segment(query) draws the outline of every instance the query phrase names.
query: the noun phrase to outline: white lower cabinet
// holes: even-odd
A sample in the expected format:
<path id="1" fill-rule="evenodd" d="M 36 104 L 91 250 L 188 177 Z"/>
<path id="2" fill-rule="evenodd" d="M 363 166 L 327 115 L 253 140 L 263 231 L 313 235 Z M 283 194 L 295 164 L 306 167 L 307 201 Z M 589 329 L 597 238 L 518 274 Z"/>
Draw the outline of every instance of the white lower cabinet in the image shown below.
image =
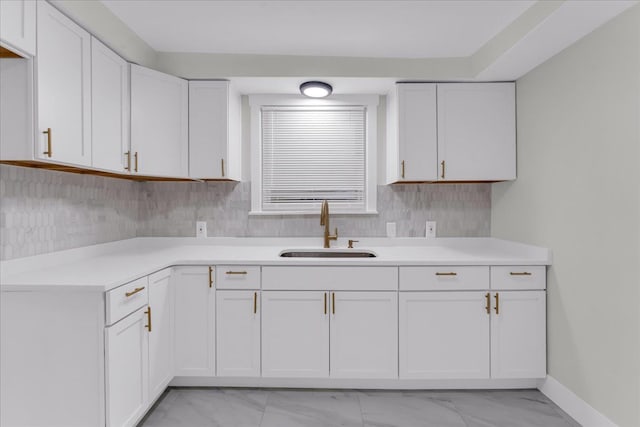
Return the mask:
<path id="1" fill-rule="evenodd" d="M 217 292 L 216 299 L 216 350 L 217 376 L 248 377 L 260 377 L 260 320 L 261 312 L 259 291 L 246 291 L 222 290 Z"/>
<path id="2" fill-rule="evenodd" d="M 546 374 L 546 295 L 545 291 L 507 291 L 491 293 L 493 304 L 491 324 L 491 368 L 492 378 L 543 378 Z"/>
<path id="3" fill-rule="evenodd" d="M 215 291 L 213 287 L 213 274 L 212 267 L 200 266 L 192 267 L 176 267 L 173 276 L 175 299 L 175 344 L 174 348 L 176 376 L 215 376 Z"/>
<path id="4" fill-rule="evenodd" d="M 490 357 L 489 338 L 489 317 L 485 305 L 486 301 L 484 292 L 401 292 L 399 299 L 399 336 L 400 378 L 444 379 L 449 378 L 489 378 Z"/>
<path id="5" fill-rule="evenodd" d="M 396 378 L 398 374 L 397 370 L 398 362 L 397 292 L 336 292 L 331 294 L 330 343 L 330 376 L 337 378 Z"/>
<path id="6" fill-rule="evenodd" d="M 106 426 L 111 427 L 124 427 L 133 426 L 146 411 L 148 403 L 148 368 L 149 354 L 147 330 L 148 318 L 147 307 L 143 307 L 117 323 L 107 328 L 105 332 L 106 362 Z"/>
<path id="7" fill-rule="evenodd" d="M 149 305 L 151 324 L 148 329 L 149 349 L 149 400 L 153 401 L 162 394 L 174 375 L 173 352 L 174 347 L 172 326 L 173 320 L 173 294 L 171 286 L 171 269 L 166 269 L 149 276 Z"/>
<path id="8" fill-rule="evenodd" d="M 329 309 L 328 292 L 316 291 L 262 291 L 262 377 L 329 377 Z"/>

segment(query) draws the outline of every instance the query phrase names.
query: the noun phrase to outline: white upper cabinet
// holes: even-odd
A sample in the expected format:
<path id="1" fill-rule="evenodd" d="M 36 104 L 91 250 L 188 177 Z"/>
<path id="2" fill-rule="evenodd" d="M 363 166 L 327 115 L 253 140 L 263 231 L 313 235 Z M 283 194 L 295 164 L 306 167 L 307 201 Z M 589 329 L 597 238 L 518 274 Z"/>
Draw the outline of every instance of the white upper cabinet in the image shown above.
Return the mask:
<path id="1" fill-rule="evenodd" d="M 91 35 L 46 2 L 41 0 L 37 4 L 38 12 L 37 33 L 38 47 L 36 59 L 37 93 L 37 130 L 35 150 L 35 157 L 42 160 L 49 160 L 83 166 L 91 166 Z"/>
<path id="2" fill-rule="evenodd" d="M 136 65 L 131 65 L 131 144 L 133 173 L 143 175 L 177 177 L 188 177 L 188 84 L 186 80 Z"/>
<path id="3" fill-rule="evenodd" d="M 210 179 L 241 180 L 241 107 L 240 96 L 233 88 L 228 81 L 190 81 L 189 86 L 189 176 L 193 178 Z"/>
<path id="4" fill-rule="evenodd" d="M 387 155 L 388 169 L 387 182 L 418 181 L 435 181 L 437 177 L 437 163 L 438 159 L 436 121 L 436 84 L 396 84 L 396 91 L 388 96 L 389 103 L 387 113 L 388 121 Z"/>
<path id="5" fill-rule="evenodd" d="M 515 85 L 511 83 L 404 83 L 396 85 L 396 89 L 388 95 L 387 114 L 387 183 L 404 182 L 468 181 L 496 181 L 513 180 L 516 176 Z"/>
<path id="6" fill-rule="evenodd" d="M 515 83 L 447 83 L 438 85 L 437 101 L 438 105 L 438 156 L 440 164 L 439 180 L 450 181 L 492 181 L 513 180 L 516 176 Z"/>
<path id="7" fill-rule="evenodd" d="M 36 0 L 2 0 L 0 3 L 0 45 L 22 56 L 34 56 L 36 53 Z"/>
<path id="8" fill-rule="evenodd" d="M 114 52 L 96 39 L 92 38 L 91 50 L 92 118 L 92 167 L 120 173 L 128 170 L 130 158 L 126 153 L 129 147 L 129 78 L 128 63 Z"/>

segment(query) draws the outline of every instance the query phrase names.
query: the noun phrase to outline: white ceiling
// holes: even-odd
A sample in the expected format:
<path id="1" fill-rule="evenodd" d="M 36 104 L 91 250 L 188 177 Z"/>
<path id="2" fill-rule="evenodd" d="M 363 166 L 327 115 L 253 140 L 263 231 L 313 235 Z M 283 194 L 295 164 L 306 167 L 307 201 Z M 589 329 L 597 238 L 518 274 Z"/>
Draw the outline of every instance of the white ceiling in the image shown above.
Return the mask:
<path id="1" fill-rule="evenodd" d="M 349 0 L 245 1 L 103 0 L 104 4 L 154 49 L 163 52 L 180 52 L 367 57 L 390 58 L 433 58 L 469 56 L 531 6 L 536 1 L 478 1 L 409 1 L 399 0 L 383 1 Z"/>
<path id="2" fill-rule="evenodd" d="M 173 58 L 170 63 L 174 68 L 165 71 L 188 78 L 231 78 L 242 93 L 296 93 L 299 83 L 313 77 L 327 81 L 334 86 L 334 93 L 386 93 L 396 80 L 431 80 L 431 70 L 451 70 L 439 73 L 437 80 L 515 80 L 628 8 L 640 2 L 636 0 L 498 0 L 445 1 L 365 0 L 238 0 L 232 1 L 210 0 L 101 0 L 105 6 L 157 52 L 202 53 L 214 55 L 220 65 L 233 63 L 228 72 L 213 76 L 201 74 L 198 65 L 180 66 L 197 56 Z M 290 73 L 302 62 L 288 62 L 278 59 L 277 72 L 265 77 L 262 71 L 275 67 L 262 55 L 289 55 L 293 58 L 320 56 L 329 57 L 360 58 L 364 61 L 393 61 L 397 68 L 383 62 L 389 69 L 400 70 L 396 76 L 393 72 L 370 73 L 366 64 L 357 75 L 339 65 L 333 67 L 329 78 Z M 250 67 L 237 74 L 237 64 L 218 54 L 254 55 L 244 61 Z M 432 61 L 421 67 L 405 61 Z M 324 63 L 345 64 L 328 57 Z"/>

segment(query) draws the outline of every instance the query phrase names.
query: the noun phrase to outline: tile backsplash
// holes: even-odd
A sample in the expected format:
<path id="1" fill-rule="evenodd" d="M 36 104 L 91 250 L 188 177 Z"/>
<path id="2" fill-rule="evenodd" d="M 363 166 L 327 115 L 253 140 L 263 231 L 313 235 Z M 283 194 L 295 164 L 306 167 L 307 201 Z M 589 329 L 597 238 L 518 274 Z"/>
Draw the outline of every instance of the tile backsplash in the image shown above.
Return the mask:
<path id="1" fill-rule="evenodd" d="M 322 236 L 318 216 L 250 216 L 250 183 L 212 182 L 201 183 L 181 182 L 137 182 L 118 179 L 0 165 L 0 259 L 4 260 L 139 236 L 195 236 L 195 220 L 207 220 L 208 236 Z M 346 237 L 362 237 L 385 236 L 387 222 L 396 222 L 398 237 L 424 237 L 426 220 L 436 220 L 439 237 L 486 237 L 490 235 L 491 184 L 417 184 L 378 186 L 378 215 L 332 215 L 331 226 L 339 228 L 340 235 Z"/>

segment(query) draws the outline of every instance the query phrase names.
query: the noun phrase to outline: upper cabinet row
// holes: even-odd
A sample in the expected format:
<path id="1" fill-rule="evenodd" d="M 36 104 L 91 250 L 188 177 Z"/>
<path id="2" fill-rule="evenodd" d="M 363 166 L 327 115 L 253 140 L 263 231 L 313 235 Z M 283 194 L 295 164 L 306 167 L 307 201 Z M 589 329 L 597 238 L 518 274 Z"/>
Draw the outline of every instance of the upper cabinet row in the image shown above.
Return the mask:
<path id="1" fill-rule="evenodd" d="M 0 81 L 2 88 L 2 143 L 0 147 L 0 160 L 7 162 L 42 162 L 55 165 L 78 167 L 134 176 L 209 179 L 240 179 L 240 96 L 232 91 L 228 81 L 193 82 L 135 65 L 131 65 L 45 1 L 37 3 L 37 54 L 34 59 L 2 59 Z M 3 1 L 3 23 L 5 18 Z"/>
<path id="2" fill-rule="evenodd" d="M 388 97 L 387 114 L 387 183 L 408 182 L 502 181 L 516 179 L 515 83 L 400 83 Z"/>

